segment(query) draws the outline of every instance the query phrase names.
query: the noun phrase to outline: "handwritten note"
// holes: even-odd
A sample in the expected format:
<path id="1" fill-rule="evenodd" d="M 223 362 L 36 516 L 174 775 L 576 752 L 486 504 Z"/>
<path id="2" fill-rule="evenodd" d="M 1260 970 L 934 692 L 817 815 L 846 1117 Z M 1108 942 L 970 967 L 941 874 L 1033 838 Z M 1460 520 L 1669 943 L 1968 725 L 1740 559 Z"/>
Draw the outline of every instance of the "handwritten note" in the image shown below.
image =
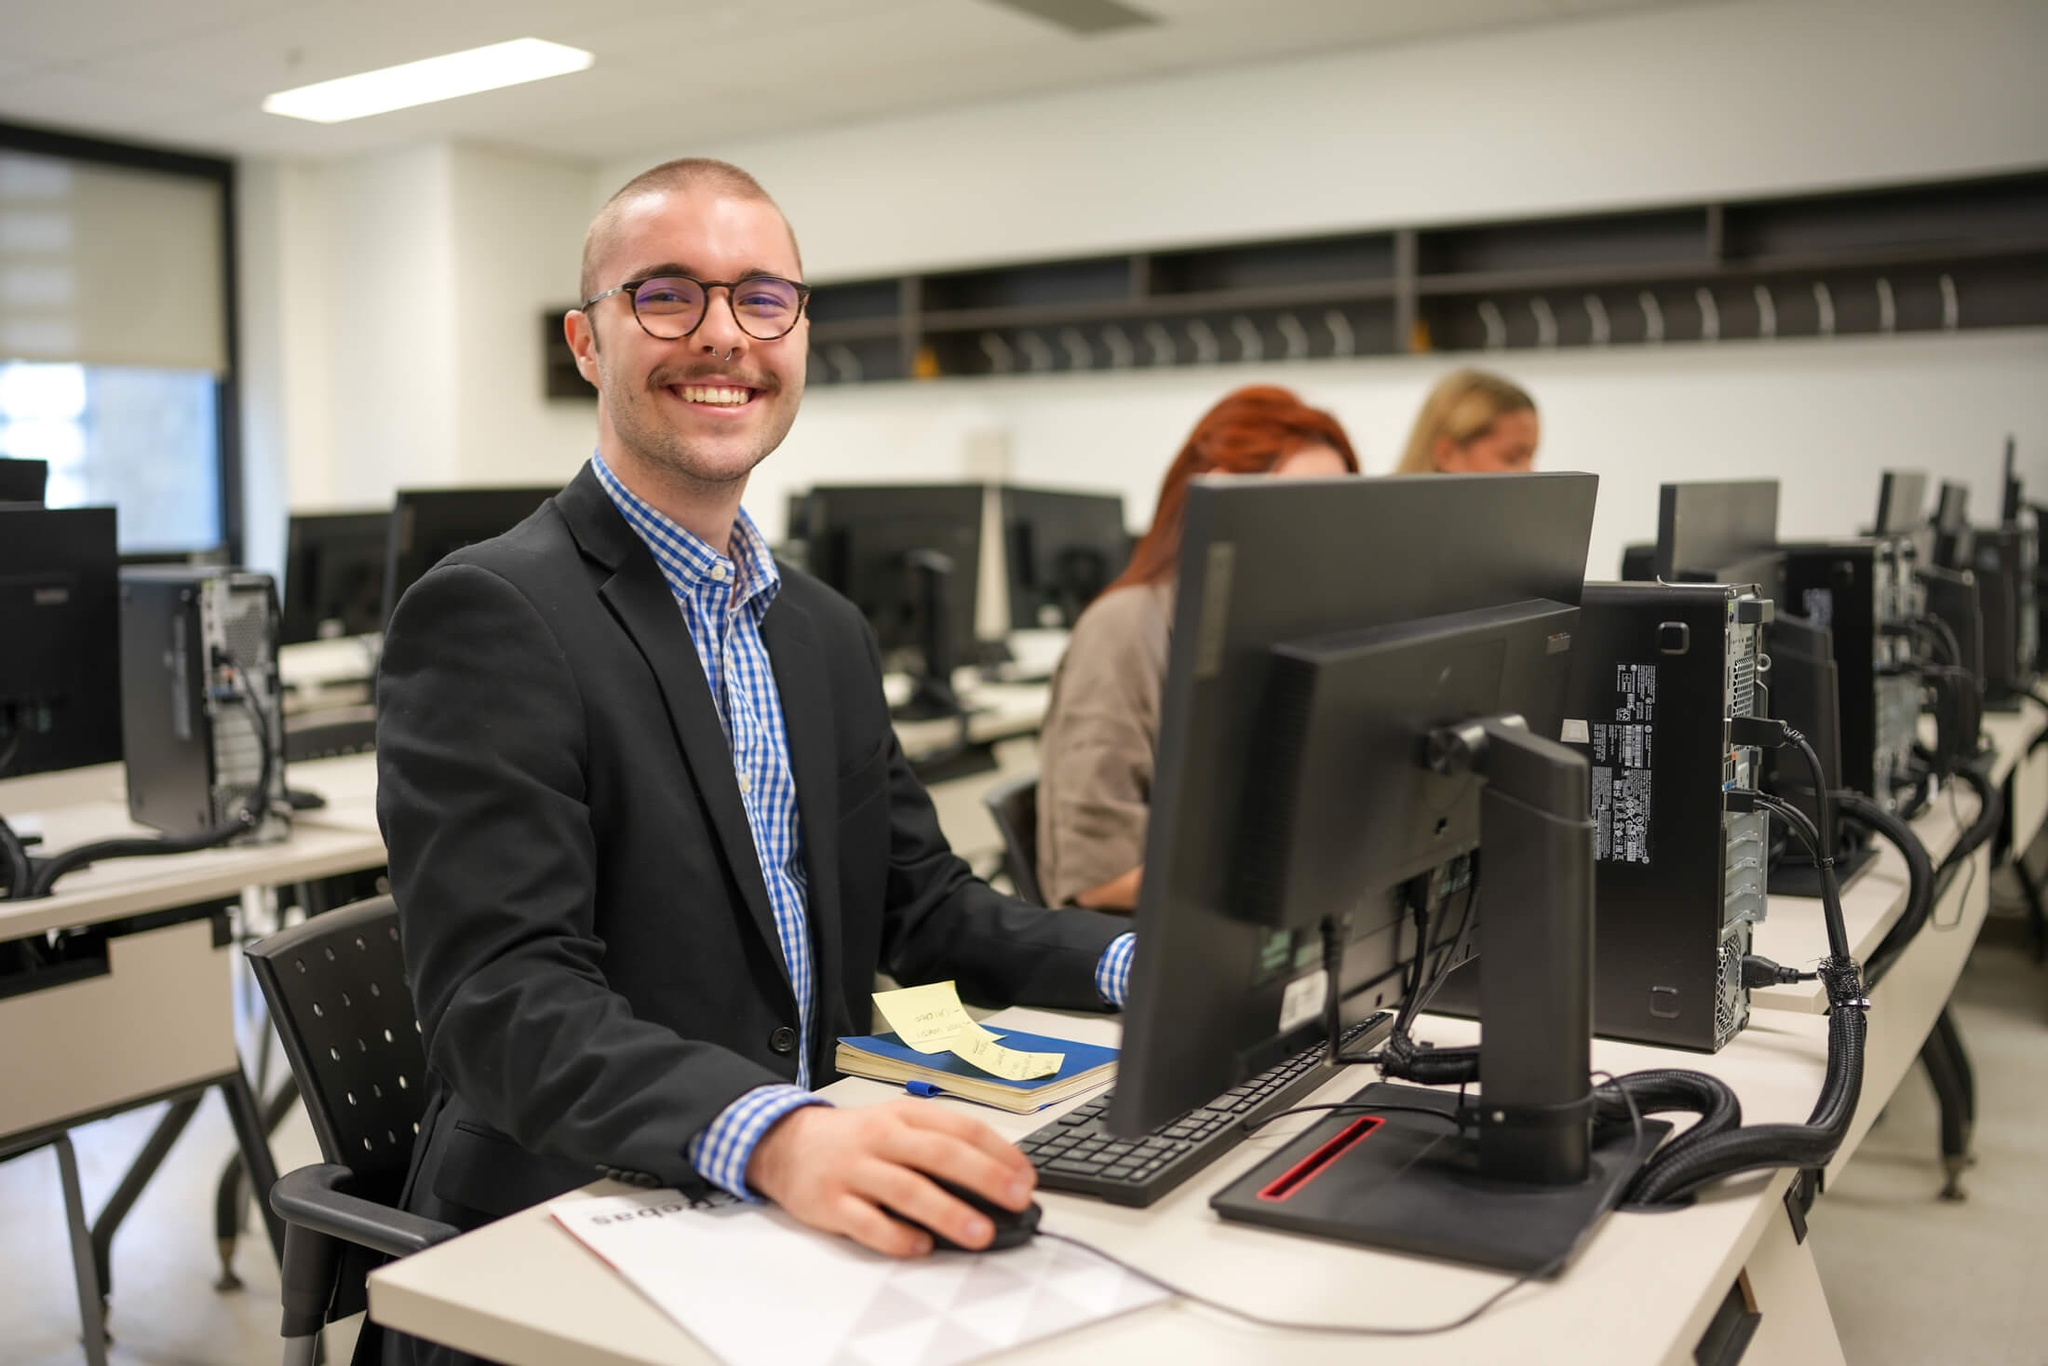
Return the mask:
<path id="1" fill-rule="evenodd" d="M 1000 1044 L 999 1037 L 971 1021 L 952 1041 L 951 1051 L 974 1066 L 995 1076 L 1012 1081 L 1024 1081 L 1057 1074 L 1063 1062 L 1065 1054 L 1028 1052 L 1008 1048 Z"/>
<path id="2" fill-rule="evenodd" d="M 908 1047 L 923 1053 L 949 1052 L 954 1038 L 962 1029 L 975 1027 L 960 1001 L 954 981 L 926 985 L 873 994 L 873 1001 L 892 1029 Z"/>
<path id="3" fill-rule="evenodd" d="M 1013 1081 L 1025 1081 L 1058 1073 L 1065 1054 L 1027 1052 L 1004 1047 L 999 1037 L 974 1022 L 960 1002 L 954 981 L 873 994 L 877 1009 L 906 1046 L 922 1053 L 950 1052 L 991 1075 Z"/>

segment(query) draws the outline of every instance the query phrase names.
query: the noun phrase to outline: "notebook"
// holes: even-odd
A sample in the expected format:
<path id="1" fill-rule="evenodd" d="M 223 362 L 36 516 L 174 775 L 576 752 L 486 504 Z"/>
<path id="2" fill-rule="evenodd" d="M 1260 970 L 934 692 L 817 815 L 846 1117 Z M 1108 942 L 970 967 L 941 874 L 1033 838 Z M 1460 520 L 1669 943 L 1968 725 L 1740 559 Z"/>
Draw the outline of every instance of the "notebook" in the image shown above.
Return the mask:
<path id="1" fill-rule="evenodd" d="M 1018 1113 L 1030 1113 L 1065 1100 L 1112 1080 L 1118 1050 L 1014 1030 L 994 1029 L 1006 1047 L 1022 1051 L 1064 1054 L 1063 1062 L 1057 1074 L 1019 1083 L 992 1076 L 951 1053 L 925 1053 L 907 1047 L 895 1033 L 840 1038 L 834 1065 L 841 1073 L 892 1083 L 924 1082 L 939 1092 Z"/>

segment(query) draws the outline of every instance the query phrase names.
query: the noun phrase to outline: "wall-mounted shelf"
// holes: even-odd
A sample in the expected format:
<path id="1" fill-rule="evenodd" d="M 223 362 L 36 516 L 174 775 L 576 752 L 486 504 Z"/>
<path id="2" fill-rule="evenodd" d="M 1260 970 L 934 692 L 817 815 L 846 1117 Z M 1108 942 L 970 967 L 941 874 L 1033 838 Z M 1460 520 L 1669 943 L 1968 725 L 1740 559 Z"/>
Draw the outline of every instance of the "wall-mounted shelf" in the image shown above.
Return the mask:
<path id="1" fill-rule="evenodd" d="M 993 267 L 818 286 L 811 303 L 812 384 L 1455 351 L 1937 331 L 2048 324 L 2048 171 L 1967 181 L 1503 223 L 1414 228 Z M 560 341 L 559 309 L 547 315 L 549 397 L 591 396 Z"/>

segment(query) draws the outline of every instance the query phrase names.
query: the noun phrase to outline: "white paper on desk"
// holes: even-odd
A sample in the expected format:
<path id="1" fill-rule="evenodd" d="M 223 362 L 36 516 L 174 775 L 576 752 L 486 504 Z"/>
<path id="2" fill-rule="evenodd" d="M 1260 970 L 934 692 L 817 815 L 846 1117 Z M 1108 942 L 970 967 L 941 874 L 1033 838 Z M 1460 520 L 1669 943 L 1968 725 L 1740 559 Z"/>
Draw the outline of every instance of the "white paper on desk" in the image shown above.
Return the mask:
<path id="1" fill-rule="evenodd" d="M 1161 1301 L 1166 1293 L 1083 1249 L 1045 1237 L 994 1253 L 939 1252 L 910 1263 L 872 1253 L 842 1238 L 811 1231 L 773 1207 L 735 1204 L 697 1208 L 673 1190 L 555 1202 L 549 1212 L 563 1226 L 729 1366 L 951 1366 Z"/>

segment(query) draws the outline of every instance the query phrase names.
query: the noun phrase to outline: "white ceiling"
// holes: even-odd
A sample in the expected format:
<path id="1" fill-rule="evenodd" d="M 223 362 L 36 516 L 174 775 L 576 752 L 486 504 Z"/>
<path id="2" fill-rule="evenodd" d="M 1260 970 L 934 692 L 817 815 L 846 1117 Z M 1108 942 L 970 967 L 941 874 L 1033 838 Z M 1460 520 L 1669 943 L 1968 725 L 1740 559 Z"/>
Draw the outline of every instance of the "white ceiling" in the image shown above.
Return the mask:
<path id="1" fill-rule="evenodd" d="M 1159 18 L 1159 24 L 1085 38 L 984 0 L 610 0 L 582 5 L 517 0 L 0 0 L 0 119 L 224 152 L 322 157 L 411 141 L 460 138 L 591 160 L 655 144 L 715 143 L 903 111 L 1606 11 L 1651 8 L 1675 0 L 1126 0 Z M 260 112 L 260 99 L 273 91 L 521 36 L 535 36 L 592 50 L 596 65 L 574 75 L 336 125 L 315 125 Z"/>

